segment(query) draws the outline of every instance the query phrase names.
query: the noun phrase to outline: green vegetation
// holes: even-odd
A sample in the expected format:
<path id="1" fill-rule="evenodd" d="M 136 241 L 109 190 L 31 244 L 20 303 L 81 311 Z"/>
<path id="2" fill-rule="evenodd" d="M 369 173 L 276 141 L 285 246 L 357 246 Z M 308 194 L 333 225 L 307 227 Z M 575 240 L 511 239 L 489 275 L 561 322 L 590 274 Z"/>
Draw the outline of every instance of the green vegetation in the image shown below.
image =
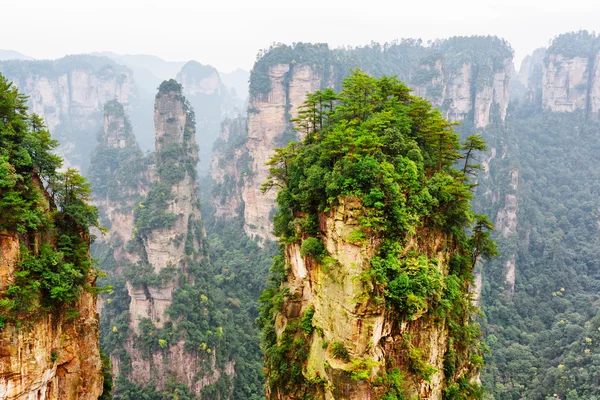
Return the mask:
<path id="1" fill-rule="evenodd" d="M 473 266 L 479 257 L 490 257 L 496 254 L 495 245 L 489 238 L 490 222 L 471 211 L 472 186 L 470 176 L 475 167 L 472 163 L 473 152 L 486 147 L 480 137 L 470 137 L 465 151 L 451 125 L 427 101 L 410 95 L 410 90 L 394 77 L 373 78 L 358 70 L 344 80 L 343 90 L 335 97 L 335 107 L 327 106 L 332 99 L 331 93 L 318 92 L 308 95 L 298 122 L 299 129 L 306 129 L 306 138 L 300 143 L 292 143 L 276 152 L 270 163 L 270 177 L 263 187 L 264 191 L 277 187 L 278 212 L 275 218 L 275 231 L 284 243 L 301 242 L 302 255 L 317 258 L 326 256 L 315 219 L 320 213 L 326 213 L 345 199 L 358 199 L 362 204 L 362 213 L 356 216 L 364 238 L 377 237 L 381 244 L 371 262 L 371 268 L 360 278 L 374 285 L 372 296 L 385 298 L 386 305 L 401 321 L 425 314 L 448 325 L 458 373 L 447 377 L 448 386 L 470 376 L 481 364 L 472 362 L 479 353 L 479 326 L 468 321 L 475 311 L 469 295 Z M 299 318 L 289 320 L 283 335 L 277 338 L 273 329 L 273 321 L 288 294 L 279 285 L 285 278 L 285 264 L 281 256 L 274 260 L 271 284 L 262 295 L 261 326 L 269 386 L 285 393 L 291 390 L 289 382 L 309 388 L 302 373 L 306 358 L 304 347 L 306 333 L 298 324 Z M 407 246 L 411 239 L 428 244 L 435 234 L 441 235 L 451 256 L 448 274 L 442 273 L 441 261 L 418 246 Z M 421 360 L 421 350 L 408 346 L 405 353 L 411 370 L 426 381 L 434 370 Z M 342 343 L 334 342 L 330 346 L 333 355 L 349 362 L 350 358 Z M 465 158 L 464 168 L 453 168 L 461 158 Z"/>
<path id="2" fill-rule="evenodd" d="M 58 78 L 60 75 L 67 74 L 76 69 L 82 69 L 90 71 L 100 76 L 123 74 L 133 74 L 130 69 L 117 63 L 108 57 L 81 54 L 79 55 L 71 55 L 55 60 L 6 60 L 0 62 L 0 70 L 5 77 L 17 82 L 23 82 L 29 75 L 38 76 L 45 76 L 51 78 Z"/>
<path id="3" fill-rule="evenodd" d="M 157 230 L 170 227 L 180 216 L 167 212 L 167 205 L 174 197 L 170 186 L 177 181 L 159 173 L 161 182 L 152 185 L 145 198 L 139 200 L 129 196 L 126 203 L 111 199 L 112 204 L 120 204 L 124 213 L 134 209 L 136 230 L 134 238 L 125 245 L 126 250 L 140 256 L 141 263 L 117 266 L 114 256 L 125 244 L 118 241 L 96 245 L 94 255 L 100 260 L 102 268 L 111 273 L 104 283 L 114 286 L 113 292 L 105 296 L 101 327 L 102 345 L 106 352 L 119 360 L 120 375 L 115 379 L 114 399 L 150 399 L 195 398 L 186 387 L 173 378 L 162 393 L 155 390 L 156 386 L 152 381 L 145 388 L 131 383 L 128 378 L 132 370 L 131 359 L 124 346 L 130 338 L 145 359 L 150 360 L 153 354 L 167 355 L 172 344 L 183 342 L 187 352 L 207 361 L 205 367 L 197 373 L 196 380 L 213 374 L 210 363 L 214 360 L 217 368 L 223 370 L 230 361 L 235 361 L 235 376 L 222 375 L 216 383 L 203 388 L 202 398 L 224 398 L 229 395 L 236 400 L 264 400 L 263 362 L 259 346 L 258 330 L 254 322 L 259 313 L 256 301 L 263 289 L 274 246 L 268 243 L 263 249 L 245 235 L 240 221 L 224 224 L 211 219 L 209 210 L 205 210 L 208 237 L 203 237 L 203 223 L 188 215 L 189 230 L 174 237 L 174 243 L 184 246 L 186 256 L 181 265 L 167 267 L 156 273 L 154 267 L 148 263 L 142 240 Z M 135 334 L 129 329 L 130 317 L 128 311 L 130 300 L 126 287 L 126 281 L 138 288 L 162 287 L 169 279 L 175 283 L 171 306 L 166 310 L 171 322 L 165 322 L 163 328 L 158 328 L 148 319 L 139 322 L 139 334 Z M 188 168 L 195 158 L 194 149 L 188 141 L 194 133 L 194 118 L 188 114 L 188 124 L 185 128 L 185 146 L 168 144 L 168 139 L 154 158 L 160 166 L 170 162 L 183 167 L 191 174 Z M 142 155 L 123 148 L 130 159 L 124 155 L 115 158 L 115 167 L 110 173 L 118 176 L 127 174 L 131 164 L 144 163 L 151 157 L 136 161 Z M 134 177 L 115 182 L 115 191 L 119 193 L 135 192 L 138 183 Z M 177 91 L 181 87 L 171 82 L 161 86 L 163 91 Z M 105 165 L 97 163 L 94 168 L 104 169 Z M 96 151 L 104 151 L 101 144 Z"/>
<path id="4" fill-rule="evenodd" d="M 585 30 L 576 32 L 572 32 L 559 35 L 554 38 L 546 53 L 546 62 L 550 54 L 554 54 L 561 55 L 567 58 L 580 57 L 586 58 L 595 56 L 600 49 L 600 37 L 593 32 L 591 33 Z"/>
<path id="5" fill-rule="evenodd" d="M 0 297 L 0 329 L 7 323 L 18 323 L 26 318 L 52 311 L 63 311 L 76 303 L 82 290 L 96 290 L 90 283 L 90 277 L 96 273 L 89 255 L 90 227 L 98 227 L 98 210 L 89 204 L 91 188 L 84 178 L 72 169 L 58 172 L 63 160 L 51 152 L 57 147 L 57 142 L 51 138 L 40 117 L 27 114 L 26 99 L 5 77 L 0 76 L 0 231 L 6 231 L 10 234 L 18 234 L 20 245 L 20 260 L 14 275 L 15 279 Z"/>
<path id="6" fill-rule="evenodd" d="M 342 360 L 346 362 L 350 362 L 350 357 L 348 351 L 345 346 L 343 342 L 333 342 L 331 345 L 331 352 L 334 357 Z"/>
<path id="7" fill-rule="evenodd" d="M 492 158 L 490 180 L 481 180 L 481 193 L 501 189 L 497 194 L 500 201 L 492 203 L 488 199 L 479 203 L 477 208 L 490 210 L 496 216 L 507 195 L 514 195 L 518 202 L 516 211 L 517 223 L 514 233 L 496 234 L 501 256 L 484 266 L 482 304 L 485 314 L 484 325 L 487 345 L 491 351 L 486 356 L 482 379 L 487 391 L 499 400 L 524 398 L 545 400 L 557 396 L 563 399 L 598 399 L 600 395 L 597 379 L 600 368 L 598 344 L 600 339 L 598 308 L 600 282 L 597 270 L 600 245 L 600 234 L 597 223 L 600 206 L 600 170 L 596 161 L 600 145 L 600 122 L 586 118 L 583 111 L 571 113 L 554 113 L 538 111 L 529 103 L 511 105 L 506 127 L 491 126 L 483 133 L 492 148 L 505 148 L 508 156 Z M 506 280 L 506 264 L 514 256 L 516 270 L 514 294 Z M 513 187 L 514 171 L 518 171 L 518 188 Z"/>
<path id="8" fill-rule="evenodd" d="M 440 73 L 434 68 L 437 61 L 441 62 L 445 76 L 459 72 L 465 63 L 472 63 L 476 89 L 480 89 L 492 82 L 494 73 L 505 68 L 504 63 L 506 59 L 511 59 L 514 51 L 505 40 L 492 36 L 476 36 L 464 37 L 460 36 L 438 41 L 424 45 L 421 40 L 408 39 L 382 44 L 374 42 L 365 47 L 331 49 L 325 44 L 297 43 L 293 45 L 276 44 L 258 54 L 250 79 L 250 98 L 267 95 L 271 90 L 270 69 L 279 64 L 289 65 L 290 71 L 286 76 L 288 81 L 293 68 L 302 65 L 310 65 L 316 73 L 321 76 L 322 89 L 326 88 L 327 82 L 333 81 L 335 89 L 340 89 L 342 80 L 354 68 L 359 68 L 376 77 L 387 75 L 394 75 L 412 85 L 429 86 L 430 95 L 440 96 L 445 88 L 432 86 L 432 79 L 437 77 Z"/>
<path id="9" fill-rule="evenodd" d="M 144 156 L 135 139 L 130 122 L 126 115 L 122 105 L 115 100 L 106 103 L 104 107 L 104 114 L 113 118 L 122 118 L 124 122 L 124 127 L 122 131 L 115 120 L 107 128 L 117 139 L 125 142 L 125 146 L 109 145 L 108 138 L 103 130 L 98 133 L 97 138 L 99 142 L 92 154 L 88 174 L 89 179 L 93 186 L 94 195 L 95 199 L 107 199 L 114 203 L 123 204 L 128 201 L 138 199 L 138 185 L 147 183 L 144 174 L 151 159 Z"/>

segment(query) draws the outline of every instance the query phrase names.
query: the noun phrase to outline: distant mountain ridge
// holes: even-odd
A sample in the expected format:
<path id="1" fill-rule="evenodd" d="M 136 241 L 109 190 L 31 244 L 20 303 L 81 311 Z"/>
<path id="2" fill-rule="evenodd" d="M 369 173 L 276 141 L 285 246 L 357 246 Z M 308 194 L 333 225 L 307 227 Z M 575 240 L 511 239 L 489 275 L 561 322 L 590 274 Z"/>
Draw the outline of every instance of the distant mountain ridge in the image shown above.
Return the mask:
<path id="1" fill-rule="evenodd" d="M 33 60 L 34 58 L 13 50 L 8 50 L 0 49 L 0 61 L 9 60 Z"/>

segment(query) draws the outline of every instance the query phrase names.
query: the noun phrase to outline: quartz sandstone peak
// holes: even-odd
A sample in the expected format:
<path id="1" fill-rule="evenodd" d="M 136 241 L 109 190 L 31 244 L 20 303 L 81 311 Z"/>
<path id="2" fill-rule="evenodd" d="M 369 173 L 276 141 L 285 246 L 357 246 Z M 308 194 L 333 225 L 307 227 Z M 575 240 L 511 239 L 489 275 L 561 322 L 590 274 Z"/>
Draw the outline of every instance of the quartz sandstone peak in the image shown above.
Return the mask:
<path id="1" fill-rule="evenodd" d="M 260 189 L 266 178 L 269 169 L 264 165 L 273 154 L 275 148 L 285 146 L 289 140 L 302 139 L 302 132 L 295 133 L 292 119 L 298 116 L 298 107 L 304 102 L 306 94 L 328 87 L 338 87 L 341 79 L 348 74 L 349 66 L 342 66 L 342 57 L 327 50 L 324 46 L 312 45 L 314 51 L 321 55 L 312 62 L 302 61 L 303 54 L 299 43 L 298 49 L 276 48 L 267 53 L 256 64 L 251 77 L 251 92 L 248 108 L 248 119 L 246 147 L 252 173 L 243 180 L 242 196 L 246 234 L 264 240 L 274 240 L 272 218 L 276 193 L 270 192 L 263 194 Z M 399 79 L 406 81 L 416 95 L 430 100 L 449 121 L 471 123 L 477 129 L 484 129 L 496 115 L 501 122 L 505 120 L 509 99 L 510 76 L 512 69 L 512 49 L 500 39 L 475 37 L 471 38 L 454 38 L 438 43 L 431 55 L 413 60 L 404 75 L 400 74 Z M 389 75 L 397 74 L 394 64 L 391 60 L 389 65 L 378 69 L 373 66 L 375 76 L 384 73 L 386 68 L 390 69 Z M 362 56 L 357 56 L 359 67 L 363 64 L 367 74 L 374 61 Z M 485 42 L 489 40 L 491 44 L 484 49 L 492 48 L 496 53 L 476 47 L 480 41 Z M 430 50 L 419 46 L 420 55 Z M 412 55 L 401 53 L 402 57 L 411 59 Z M 283 56 L 284 51 L 290 51 L 291 55 Z M 239 175 L 234 181 L 241 181 Z"/>
<path id="2" fill-rule="evenodd" d="M 125 278 L 127 291 L 130 301 L 128 309 L 129 323 L 127 338 L 123 345 L 127 357 L 111 354 L 115 373 L 140 386 L 149 386 L 161 392 L 172 381 L 183 384 L 198 396 L 206 385 L 213 384 L 224 374 L 234 375 L 234 362 L 217 367 L 215 349 L 208 353 L 189 350 L 183 337 L 166 341 L 154 350 L 146 348 L 141 341 L 149 334 L 146 328 L 155 331 L 168 327 L 174 331 L 179 321 L 172 319 L 169 311 L 175 292 L 184 284 L 193 285 L 194 277 L 188 272 L 192 268 L 200 268 L 205 256 L 205 234 L 201 220 L 196 179 L 196 165 L 198 161 L 198 150 L 196 145 L 194 113 L 182 93 L 182 86 L 174 80 L 162 82 L 156 96 L 154 111 L 155 133 L 155 151 L 152 165 L 146 167 L 144 162 L 135 181 L 139 185 L 133 188 L 121 187 L 122 193 L 138 190 L 143 196 L 111 198 L 104 200 L 106 213 L 112 224 L 109 236 L 118 274 Z M 118 148 L 122 138 L 127 141 L 128 121 L 120 114 L 121 108 L 106 106 L 104 142 Z M 135 144 L 135 153 L 142 159 L 139 149 Z"/>
<path id="3" fill-rule="evenodd" d="M 103 380 L 99 346 L 99 318 L 96 309 L 96 295 L 89 291 L 83 290 L 75 304 L 73 318 L 64 312 L 56 313 L 42 313 L 30 316 L 25 320 L 21 319 L 18 327 L 8 324 L 0 330 L 0 398 L 8 400 L 79 400 L 96 399 L 103 393 Z M 10 284 L 14 283 L 17 264 L 21 259 L 20 247 L 33 240 L 38 247 L 46 238 L 42 235 L 26 238 L 14 232 L 2 231 L 0 235 L 0 292 L 5 292 Z M 88 278 L 88 285 L 95 286 L 95 277 L 92 272 Z"/>

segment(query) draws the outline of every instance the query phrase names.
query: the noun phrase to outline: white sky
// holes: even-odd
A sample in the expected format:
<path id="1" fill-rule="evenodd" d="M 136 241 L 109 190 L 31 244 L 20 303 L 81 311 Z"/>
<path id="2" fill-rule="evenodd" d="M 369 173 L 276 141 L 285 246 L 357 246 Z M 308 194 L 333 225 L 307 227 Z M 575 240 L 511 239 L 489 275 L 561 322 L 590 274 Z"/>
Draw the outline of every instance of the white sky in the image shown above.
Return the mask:
<path id="1" fill-rule="evenodd" d="M 503 0 L 499 1 L 479 0 L 362 0 L 151 0 L 0 0 L 2 19 L 0 26 L 0 49 L 15 50 L 36 58 L 56 58 L 68 54 L 102 51 L 153 54 L 168 60 L 194 60 L 213 65 L 225 73 L 239 66 L 250 70 L 259 49 L 267 47 L 273 42 L 327 42 L 332 46 L 369 44 L 371 40 L 383 42 L 404 37 L 421 38 L 425 41 L 457 35 L 492 34 L 508 39 L 515 50 L 517 63 L 536 48 L 547 45 L 550 38 L 560 33 L 582 29 L 600 31 L 600 0 Z"/>

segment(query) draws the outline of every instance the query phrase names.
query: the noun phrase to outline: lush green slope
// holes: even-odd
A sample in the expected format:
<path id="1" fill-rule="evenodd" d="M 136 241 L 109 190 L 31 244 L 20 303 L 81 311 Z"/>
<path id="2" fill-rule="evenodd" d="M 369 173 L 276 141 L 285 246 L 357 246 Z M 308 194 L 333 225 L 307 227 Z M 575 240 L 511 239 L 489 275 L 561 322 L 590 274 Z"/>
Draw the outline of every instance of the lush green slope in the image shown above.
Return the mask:
<path id="1" fill-rule="evenodd" d="M 510 185 L 510 171 L 519 171 L 517 225 L 516 233 L 505 237 L 498 233 L 501 257 L 484 267 L 483 304 L 486 338 L 490 351 L 486 358 L 486 367 L 482 376 L 486 388 L 498 399 L 544 399 L 556 395 L 569 399 L 591 399 L 600 394 L 598 379 L 600 368 L 600 325 L 597 315 L 600 284 L 598 265 L 600 258 L 600 170 L 597 159 L 600 149 L 600 122 L 586 119 L 583 112 L 569 113 L 536 112 L 526 104 L 513 106 L 506 128 L 493 128 L 486 132 L 491 145 L 498 148 L 498 156 L 492 161 L 490 182 L 482 182 L 482 192 L 487 190 L 505 192 Z M 505 283 L 506 262 L 513 253 L 516 257 L 516 285 L 512 297 Z"/>

